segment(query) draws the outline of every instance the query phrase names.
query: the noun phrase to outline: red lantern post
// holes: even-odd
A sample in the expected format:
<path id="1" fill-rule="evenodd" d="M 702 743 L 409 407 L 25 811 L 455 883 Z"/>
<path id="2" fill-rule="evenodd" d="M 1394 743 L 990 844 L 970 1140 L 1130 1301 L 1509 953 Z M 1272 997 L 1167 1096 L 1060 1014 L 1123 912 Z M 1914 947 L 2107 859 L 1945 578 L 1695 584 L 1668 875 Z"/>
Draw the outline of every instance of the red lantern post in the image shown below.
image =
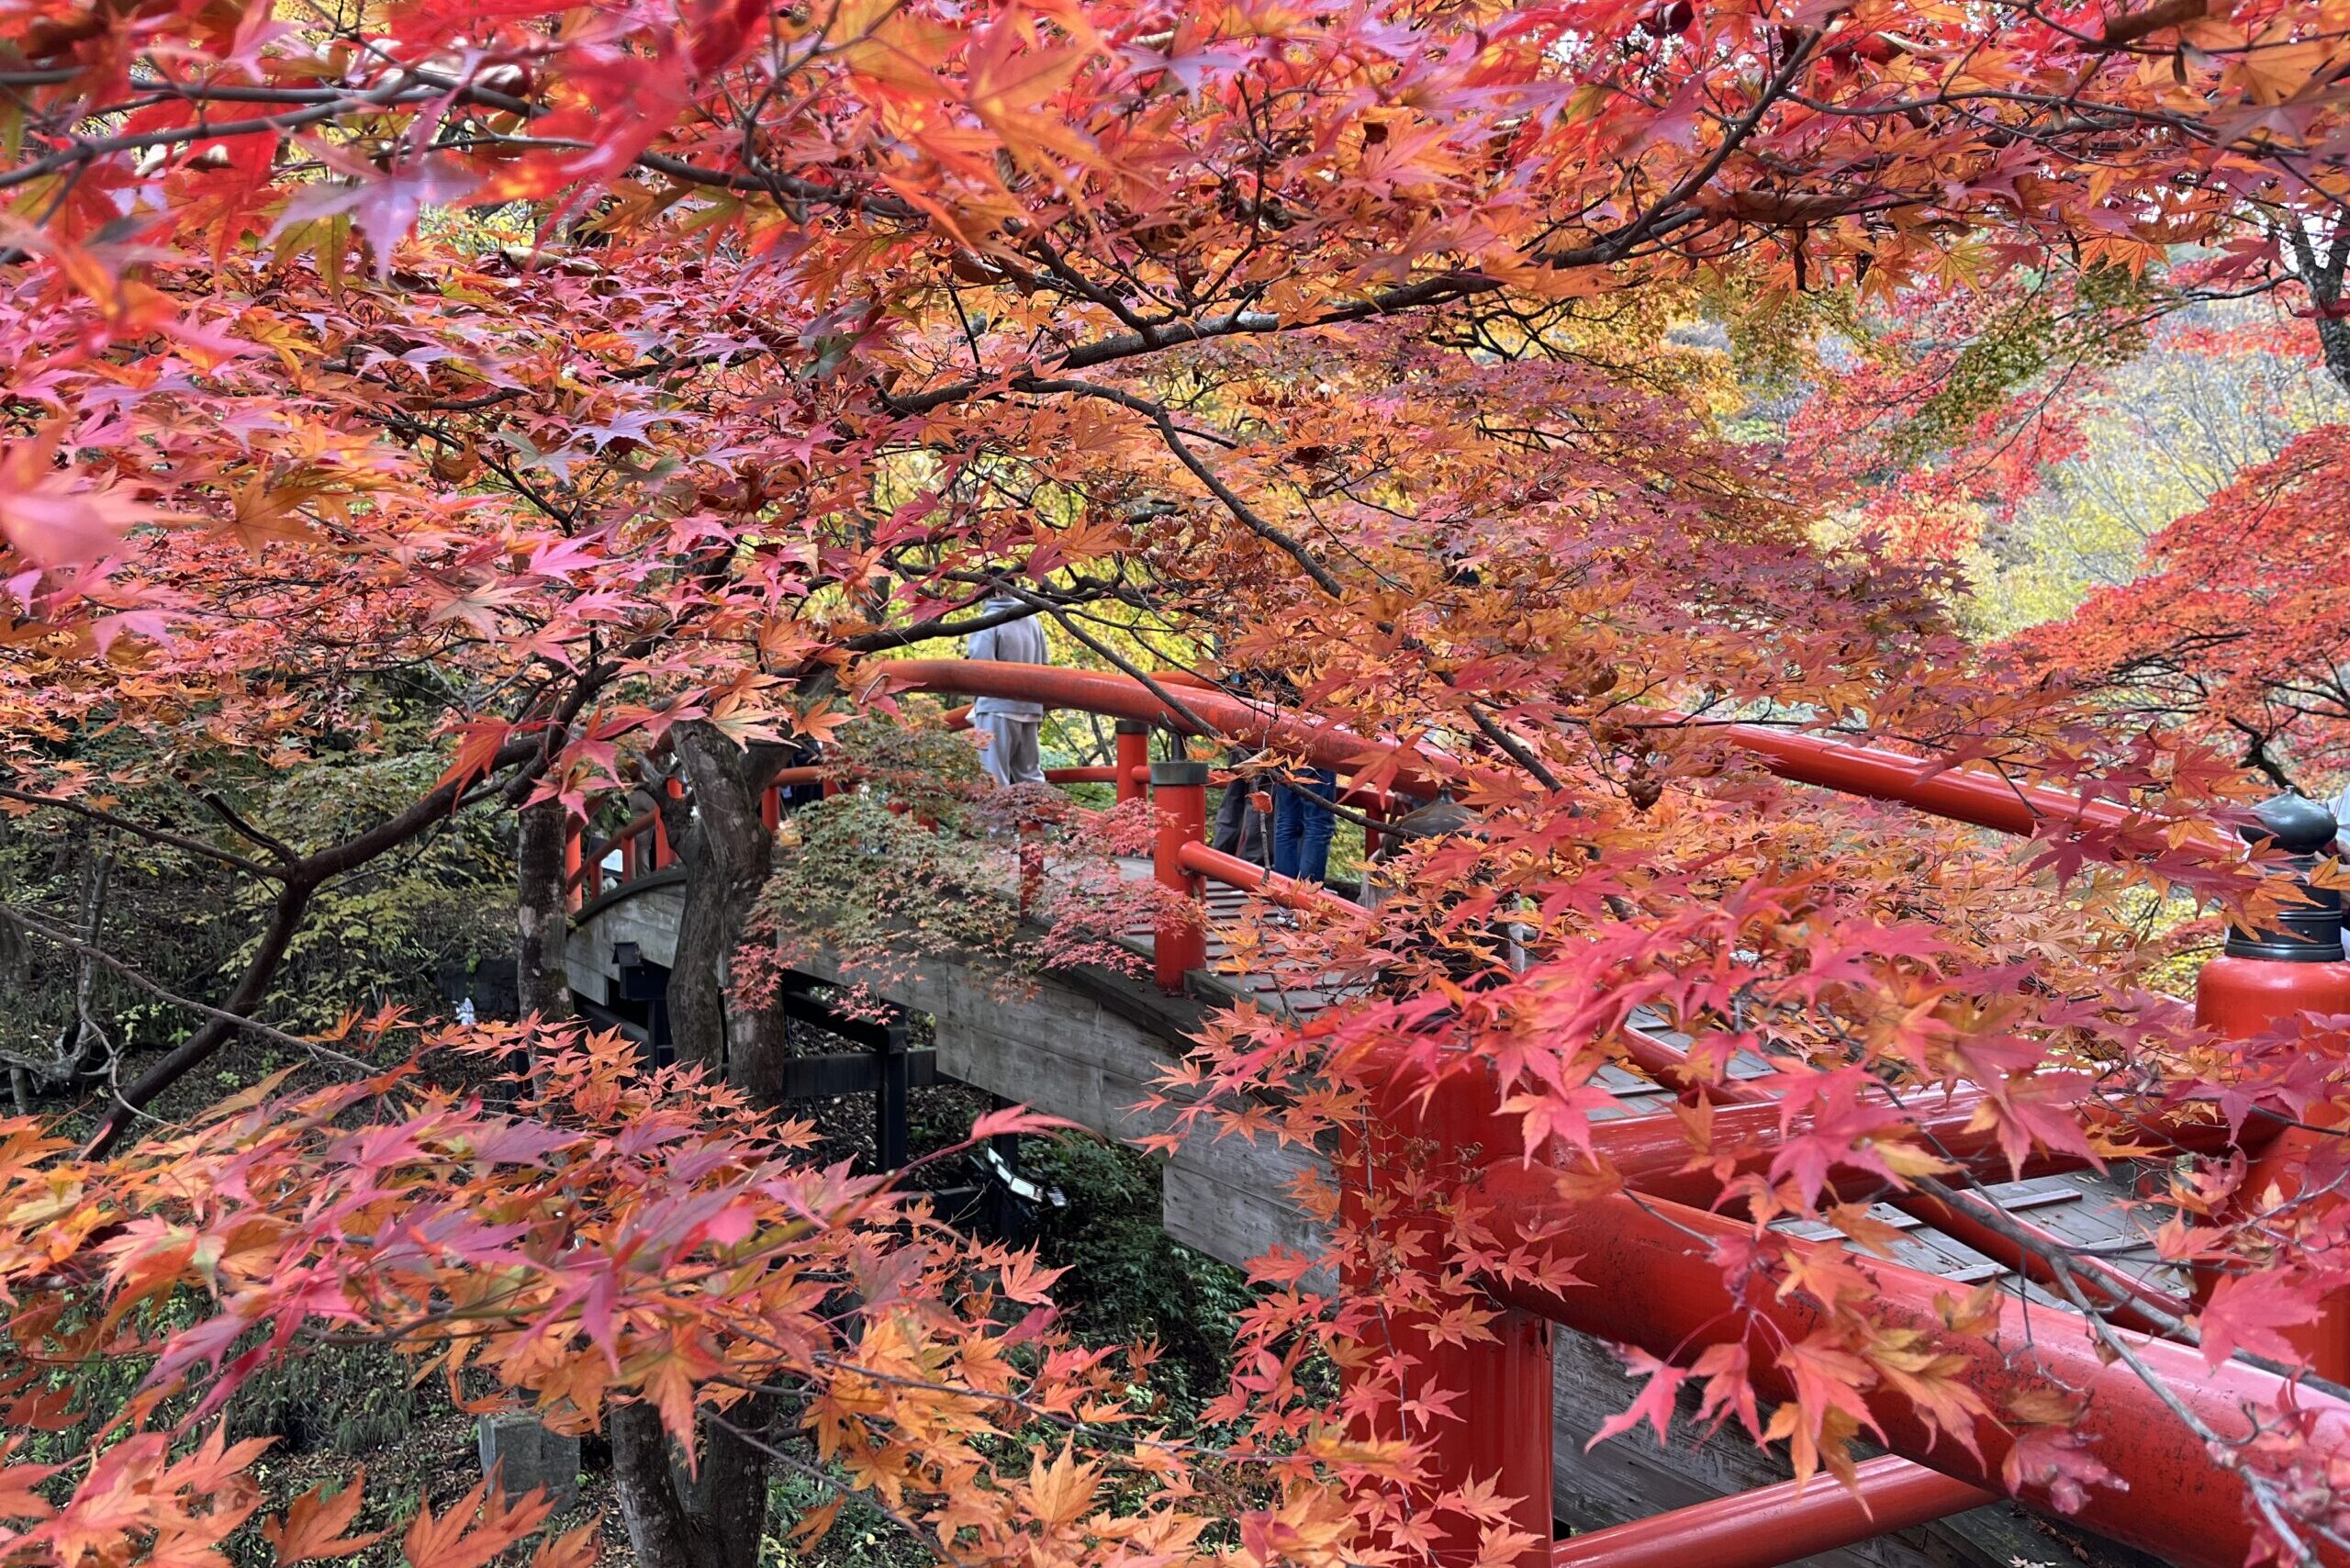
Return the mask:
<path id="1" fill-rule="evenodd" d="M 2304 1013 L 2350 1014 L 2350 962 L 2344 962 L 2343 895 L 2311 884 L 2310 876 L 2334 845 L 2339 825 L 2328 808 L 2300 796 L 2285 795 L 2268 801 L 2256 810 L 2257 825 L 2244 829 L 2246 839 L 2284 851 L 2309 902 L 2280 911 L 2275 930 L 2231 930 L 2222 956 L 2208 962 L 2198 978 L 2197 1021 L 2226 1036 L 2247 1039 Z M 2318 1323 L 2288 1331 L 2287 1337 L 2311 1358 L 2318 1375 L 2338 1383 L 2350 1379 L 2350 1298 L 2337 1292 L 2328 1297 Z M 2300 1188 L 2300 1173 L 2314 1147 L 2338 1135 L 2295 1126 L 2288 1129 L 2256 1159 L 2239 1191 L 2256 1195 L 2274 1186 L 2288 1200 Z"/>

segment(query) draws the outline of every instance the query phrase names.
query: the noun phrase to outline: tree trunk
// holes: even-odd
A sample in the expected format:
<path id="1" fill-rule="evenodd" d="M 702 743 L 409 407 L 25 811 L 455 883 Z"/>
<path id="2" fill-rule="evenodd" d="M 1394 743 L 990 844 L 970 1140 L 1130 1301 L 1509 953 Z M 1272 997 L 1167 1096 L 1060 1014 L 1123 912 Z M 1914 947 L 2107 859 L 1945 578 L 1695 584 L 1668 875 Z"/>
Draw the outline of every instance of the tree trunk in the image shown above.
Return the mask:
<path id="1" fill-rule="evenodd" d="M 770 870 L 773 841 L 760 816 L 758 795 L 774 762 L 767 747 L 749 752 L 704 722 L 678 725 L 672 743 L 685 775 L 690 802 L 664 801 L 664 820 L 688 878 L 669 989 L 670 1022 L 678 1059 L 707 1065 L 762 1106 L 779 1103 L 781 1063 L 787 1050 L 783 1018 L 773 1009 L 728 1009 L 726 974 Z"/>
<path id="2" fill-rule="evenodd" d="M 692 1526 L 674 1486 L 668 1457 L 669 1446 L 656 1411 L 646 1404 L 613 1407 L 609 1421 L 615 1488 L 636 1562 L 643 1568 L 704 1568 Z"/>
<path id="3" fill-rule="evenodd" d="M 777 1405 L 772 1395 L 753 1394 L 724 1412 L 723 1424 L 707 1418 L 702 1422 L 697 1473 L 688 1478 L 673 1450 L 672 1480 L 706 1561 L 722 1568 L 757 1568 L 767 1514 L 768 1457 L 752 1438 L 764 1441 Z"/>
<path id="4" fill-rule="evenodd" d="M 2345 274 L 2350 274 L 2350 221 L 2336 221 L 2326 230 L 2314 234 L 2301 223 L 2288 223 L 2281 229 L 2289 269 L 2310 292 L 2322 355 L 2329 374 L 2343 389 L 2350 392 L 2350 319 L 2344 316 Z"/>
<path id="5" fill-rule="evenodd" d="M 643 1403 L 612 1408 L 609 1420 L 615 1485 L 632 1550 L 641 1568 L 758 1568 L 767 1515 L 767 1456 L 758 1445 L 731 1428 L 764 1439 L 776 1409 L 773 1395 L 753 1394 L 726 1412 L 723 1426 L 706 1418 L 702 1423 L 696 1470 L 690 1476 L 653 1406 Z"/>
<path id="6" fill-rule="evenodd" d="M 672 731 L 672 747 L 688 788 L 686 800 L 655 795 L 665 831 L 685 873 L 684 902 L 667 991 L 668 1021 L 677 1060 L 702 1066 L 765 1107 L 780 1104 L 781 1064 L 789 1047 L 780 1010 L 729 1008 L 727 971 L 771 868 L 772 839 L 759 813 L 759 793 L 780 759 L 777 747 L 748 751 L 706 722 L 689 722 Z M 756 1568 L 767 1516 L 767 1458 L 757 1447 L 722 1427 L 705 1424 L 697 1474 L 672 1473 L 656 1416 L 642 1406 L 612 1413 L 614 1462 L 623 1515 L 640 1562 L 650 1568 Z M 772 1416 L 771 1401 L 756 1395 L 728 1411 L 727 1422 L 746 1431 L 761 1431 Z"/>
<path id="7" fill-rule="evenodd" d="M 573 1012 L 565 960 L 568 926 L 564 862 L 567 819 L 561 801 L 553 799 L 525 807 L 519 812 L 517 982 L 521 1011 L 549 1023 L 568 1019 Z"/>

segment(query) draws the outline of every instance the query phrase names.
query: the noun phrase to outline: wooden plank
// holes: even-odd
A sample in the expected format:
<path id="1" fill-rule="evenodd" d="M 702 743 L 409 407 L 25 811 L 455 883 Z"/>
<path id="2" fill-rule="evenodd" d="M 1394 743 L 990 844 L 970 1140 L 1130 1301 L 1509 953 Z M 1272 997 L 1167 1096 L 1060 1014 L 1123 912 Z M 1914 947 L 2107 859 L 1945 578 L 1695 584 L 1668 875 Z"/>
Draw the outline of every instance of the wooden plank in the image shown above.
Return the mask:
<path id="1" fill-rule="evenodd" d="M 874 1053 L 862 1051 L 789 1058 L 782 1064 L 782 1096 L 789 1101 L 875 1093 L 881 1082 L 880 1058 Z M 908 1088 L 931 1087 L 940 1081 L 937 1052 L 931 1050 L 906 1052 Z"/>
<path id="2" fill-rule="evenodd" d="M 1310 1220 L 1296 1209 L 1265 1200 L 1263 1194 L 1226 1185 L 1182 1164 L 1169 1163 L 1162 1171 L 1163 1226 L 1170 1237 L 1199 1251 L 1238 1268 L 1279 1247 L 1311 1256 L 1319 1249 L 1319 1239 Z M 1335 1275 L 1324 1268 L 1307 1275 L 1303 1285 L 1310 1292 L 1326 1294 L 1336 1288 Z"/>

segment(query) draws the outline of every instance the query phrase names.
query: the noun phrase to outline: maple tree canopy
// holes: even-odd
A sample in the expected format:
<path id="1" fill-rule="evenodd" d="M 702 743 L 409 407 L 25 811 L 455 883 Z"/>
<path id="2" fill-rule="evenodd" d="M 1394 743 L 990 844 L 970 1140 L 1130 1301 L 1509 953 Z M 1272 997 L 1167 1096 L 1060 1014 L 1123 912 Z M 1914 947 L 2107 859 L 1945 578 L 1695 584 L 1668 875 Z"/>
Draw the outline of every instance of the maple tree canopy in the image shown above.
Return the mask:
<path id="1" fill-rule="evenodd" d="M 1818 1309 L 1772 1369 L 1726 1349 L 1655 1374 L 1638 1411 L 1662 1428 L 1682 1377 L 1703 1376 L 1707 1412 L 1841 1474 L 1896 1395 L 1952 1446 L 1997 1423 L 2009 1485 L 2043 1506 L 2122 1506 L 2069 1390 L 2023 1377 L 1995 1396 L 1874 1309 L 1863 1262 L 1762 1227 L 1791 1213 L 1874 1237 L 1851 1175 L 1909 1195 L 1961 1179 L 1925 1122 L 1956 1084 L 1990 1163 L 2121 1156 L 2145 1121 L 2328 1124 L 2350 1109 L 2338 1026 L 2220 1040 L 2180 1001 L 2177 959 L 2221 929 L 2187 904 L 2266 925 L 2297 897 L 2274 860 L 2217 850 L 2264 792 L 2225 717 L 2257 713 L 2343 643 L 2341 431 L 2322 429 L 2154 543 L 2155 575 L 2036 640 L 1986 651 L 1960 634 L 1949 570 L 1908 533 L 1821 527 L 1830 508 L 1878 509 L 1927 436 L 1963 444 L 2042 367 L 2107 351 L 2190 298 L 2283 289 L 2341 356 L 2350 9 L 2337 0 L 1942 5 L 1923 0 L 642 0 L 576 7 L 519 0 L 0 0 L 0 805 L 21 821 L 100 823 L 249 896 L 252 939 L 170 1048 L 119 1063 L 91 1137 L 0 1122 L 0 1275 L 12 1433 L 71 1402 L 47 1368 L 95 1354 L 156 1358 L 102 1443 L 56 1469 L 0 1439 L 0 1562 L 214 1562 L 262 1499 L 216 1414 L 252 1369 L 315 1335 L 382 1336 L 567 1426 L 707 1445 L 789 1393 L 840 1479 L 961 1562 L 1339 1562 L 1436 1540 L 1407 1496 L 1421 1447 L 1360 1436 L 1409 1383 L 1365 1329 L 1390 1310 L 1483 1331 L 1474 1279 L 1563 1290 L 1570 1260 L 1497 1251 L 1472 1212 L 1401 1257 L 1321 1193 L 1334 1263 L 1379 1285 L 1333 1302 L 1269 1264 L 1213 1448 L 1149 1427 L 1146 1355 L 1080 1345 L 1025 1256 L 959 1238 L 901 1192 L 797 1159 L 806 1129 L 773 1120 L 772 1060 L 735 1047 L 645 1074 L 616 1037 L 377 1017 L 316 1042 L 308 1071 L 186 1120 L 153 1110 L 267 1001 L 324 888 L 458 816 L 505 814 L 579 821 L 662 771 L 691 785 L 692 876 L 709 980 L 678 1010 L 725 1035 L 715 959 L 771 931 L 755 795 L 800 745 L 938 723 L 881 662 L 1018 613 L 1044 613 L 1065 656 L 1106 671 L 1225 681 L 1303 725 L 1359 736 L 1358 785 L 1447 783 L 1480 830 L 1405 847 L 1378 914 L 1259 932 L 1263 962 L 1376 969 L 1379 989 L 1315 1030 L 1247 1010 L 1215 1016 L 1182 1081 L 1245 1130 L 1306 1141 L 1378 1114 L 1372 1060 L 1483 1076 L 1580 1199 L 1621 1190 L 1590 1123 L 1638 1009 L 1689 1036 L 1692 1084 L 1761 1055 L 1785 1103 L 1772 1159 L 1739 1166 L 1692 1108 L 1687 1155 L 1741 1223 L 1724 1276 Z M 2176 1154 L 2147 1188 L 2165 1260 L 2219 1283 L 2202 1298 L 2133 1299 L 2092 1260 L 2056 1266 L 2082 1305 L 2151 1315 L 2205 1352 L 2306 1369 L 2299 1328 L 2350 1281 L 2340 1211 L 2295 1195 L 2339 1184 L 2344 1150 L 2321 1137 L 2264 1193 L 2223 1145 Z M 1729 722 L 1855 736 L 2112 806 L 2014 843 L 1778 779 L 1720 734 Z M 2249 1439 L 2209 1438 L 2258 1551 L 2303 1561 L 2344 1549 L 2350 1472 L 2316 1421 L 2281 1413 Z M 252 780 L 335 757 L 424 746 L 439 776 L 328 840 L 251 814 Z M 544 1515 L 480 1497 L 408 1533 L 414 1568 L 483 1562 Z M 2099 681 L 2159 657 L 2224 691 L 2204 724 L 2119 719 Z M 1792 366 L 1828 383 L 1779 447 L 1740 439 L 1735 416 L 1764 377 Z M 2001 444 L 1901 494 L 1909 511 L 2020 484 L 2038 451 Z M 353 1551 L 349 1506 L 311 1496 L 268 1523 L 279 1562 Z M 541 1053 L 510 1110 L 449 1091 L 433 1063 Z M 1920 356 L 1835 370 L 1823 339 L 1889 318 Z M 1525 1551 L 1491 1495 L 1451 1496 L 1494 1562 Z M 2251 509 L 2289 532 L 2266 554 L 2233 548 Z M 1326 1350 L 1349 1368 L 1340 1408 L 1305 1369 Z M 948 807 L 861 833 L 953 831 Z M 1491 932 L 1505 909 L 1527 966 L 1499 964 Z M 578 1535 L 538 1547 L 547 1567 L 593 1559 Z M 203 1310 L 168 1329 L 143 1310 L 177 1294 Z M 2188 634 L 2142 650 L 2148 616 Z"/>

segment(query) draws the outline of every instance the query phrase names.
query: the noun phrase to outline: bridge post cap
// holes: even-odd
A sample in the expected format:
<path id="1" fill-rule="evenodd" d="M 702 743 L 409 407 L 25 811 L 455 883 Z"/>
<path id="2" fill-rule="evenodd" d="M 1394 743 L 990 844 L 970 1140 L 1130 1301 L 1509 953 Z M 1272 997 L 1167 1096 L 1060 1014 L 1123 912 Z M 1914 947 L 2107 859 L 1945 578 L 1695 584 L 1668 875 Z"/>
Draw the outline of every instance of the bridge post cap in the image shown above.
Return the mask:
<path id="1" fill-rule="evenodd" d="M 1129 719 L 1118 719 L 1114 724 L 1114 733 L 1120 734 L 1148 734 L 1154 727 L 1146 722 Z"/>
<path id="2" fill-rule="evenodd" d="M 1154 788 L 1171 787 L 1205 787 L 1210 779 L 1211 768 L 1208 763 L 1190 760 L 1156 760 L 1149 764 L 1149 781 Z"/>
<path id="3" fill-rule="evenodd" d="M 2223 949 L 2228 957 L 2296 963 L 2336 963 L 2344 959 L 2343 896 L 2338 890 L 2311 887 L 2307 876 L 2334 844 L 2339 826 L 2332 811 L 2318 801 L 2290 793 L 2274 797 L 2254 809 L 2255 822 L 2239 830 L 2253 846 L 2272 844 L 2288 854 L 2308 902 L 2278 910 L 2275 928 L 2251 932 L 2231 928 Z"/>
<path id="4" fill-rule="evenodd" d="M 2297 856 L 2321 855 L 2335 839 L 2341 828 L 2331 810 L 2324 804 L 2298 794 L 2286 793 L 2271 798 L 2254 809 L 2255 823 L 2240 829 L 2242 835 L 2252 844 L 2274 843 L 2278 848 Z"/>

